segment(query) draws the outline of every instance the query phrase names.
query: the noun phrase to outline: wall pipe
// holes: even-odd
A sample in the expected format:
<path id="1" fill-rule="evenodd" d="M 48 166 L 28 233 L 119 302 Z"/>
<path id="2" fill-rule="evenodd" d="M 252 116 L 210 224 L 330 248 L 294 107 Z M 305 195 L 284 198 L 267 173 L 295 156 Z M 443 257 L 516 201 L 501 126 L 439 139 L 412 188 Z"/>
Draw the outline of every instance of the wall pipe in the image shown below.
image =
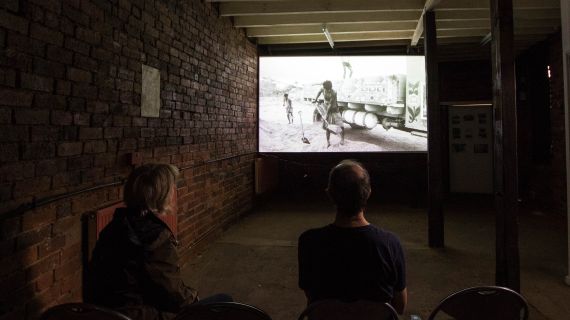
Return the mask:
<path id="1" fill-rule="evenodd" d="M 90 192 L 110 187 L 123 185 L 126 179 L 122 178 L 119 180 L 114 182 L 97 185 L 86 188 L 60 194 L 32 200 L 31 202 L 24 203 L 15 209 L 0 214 L 0 221 L 4 221 L 8 219 L 13 218 L 27 211 L 35 209 L 39 207 L 47 205 L 57 201 Z M 257 152 L 251 152 L 249 153 L 241 154 L 217 159 L 207 160 L 197 164 L 180 167 L 179 170 L 182 171 L 217 162 L 254 154 Z"/>

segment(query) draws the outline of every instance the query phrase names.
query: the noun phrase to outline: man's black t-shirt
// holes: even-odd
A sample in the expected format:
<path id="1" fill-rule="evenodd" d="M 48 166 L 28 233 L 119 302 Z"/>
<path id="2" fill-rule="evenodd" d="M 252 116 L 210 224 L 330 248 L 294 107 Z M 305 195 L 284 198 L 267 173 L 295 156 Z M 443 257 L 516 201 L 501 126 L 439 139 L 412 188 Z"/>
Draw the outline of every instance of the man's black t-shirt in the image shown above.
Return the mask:
<path id="1" fill-rule="evenodd" d="M 299 270 L 299 287 L 308 293 L 310 299 L 309 303 L 324 299 L 339 299 L 344 301 L 369 300 L 388 302 L 392 299 L 394 292 L 402 291 L 406 286 L 404 254 L 399 239 L 394 234 L 372 225 L 352 228 L 343 228 L 333 225 L 329 225 L 321 228 L 308 230 L 300 236 L 298 248 Z"/>

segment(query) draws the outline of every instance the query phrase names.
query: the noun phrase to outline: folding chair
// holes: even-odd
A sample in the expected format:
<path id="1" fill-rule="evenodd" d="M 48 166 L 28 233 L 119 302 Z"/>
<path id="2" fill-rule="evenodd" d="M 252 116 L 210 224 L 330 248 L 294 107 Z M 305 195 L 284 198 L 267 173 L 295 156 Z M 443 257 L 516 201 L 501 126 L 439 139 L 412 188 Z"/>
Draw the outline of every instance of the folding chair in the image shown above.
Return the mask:
<path id="1" fill-rule="evenodd" d="M 85 303 L 68 303 L 66 304 L 58 305 L 51 308 L 44 312 L 40 319 L 41 320 L 132 320 L 132 319 L 113 310 L 89 304 Z"/>
<path id="2" fill-rule="evenodd" d="M 380 302 L 360 300 L 353 302 L 344 302 L 337 300 L 322 300 L 311 304 L 306 308 L 300 316 L 299 320 L 309 319 L 310 320 L 398 320 L 398 314 L 390 304 Z"/>
<path id="3" fill-rule="evenodd" d="M 452 294 L 440 302 L 438 306 L 431 313 L 428 320 L 445 319 L 468 320 L 478 320 L 482 319 L 489 320 L 524 320 L 528 319 L 528 305 L 525 299 L 518 293 L 508 288 L 493 286 L 484 286 L 465 289 Z"/>
<path id="4" fill-rule="evenodd" d="M 253 306 L 241 303 L 233 302 L 217 302 L 213 303 L 195 304 L 190 305 L 183 310 L 176 316 L 175 320 L 271 320 L 271 318 L 262 310 Z"/>

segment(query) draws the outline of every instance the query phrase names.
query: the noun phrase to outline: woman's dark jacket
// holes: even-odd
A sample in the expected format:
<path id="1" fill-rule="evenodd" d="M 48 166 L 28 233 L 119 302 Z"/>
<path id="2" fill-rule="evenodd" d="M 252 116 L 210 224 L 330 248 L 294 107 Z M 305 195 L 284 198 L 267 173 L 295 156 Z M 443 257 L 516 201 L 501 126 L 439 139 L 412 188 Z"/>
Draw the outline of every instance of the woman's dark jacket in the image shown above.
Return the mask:
<path id="1" fill-rule="evenodd" d="M 89 266 L 86 290 L 86 301 L 114 309 L 134 319 L 141 320 L 170 319 L 186 305 L 193 302 L 197 299 L 197 291 L 186 286 L 181 279 L 175 240 L 168 226 L 151 212 L 144 214 L 137 210 L 123 208 L 119 208 L 115 212 L 112 222 L 102 230 L 93 253 Z"/>

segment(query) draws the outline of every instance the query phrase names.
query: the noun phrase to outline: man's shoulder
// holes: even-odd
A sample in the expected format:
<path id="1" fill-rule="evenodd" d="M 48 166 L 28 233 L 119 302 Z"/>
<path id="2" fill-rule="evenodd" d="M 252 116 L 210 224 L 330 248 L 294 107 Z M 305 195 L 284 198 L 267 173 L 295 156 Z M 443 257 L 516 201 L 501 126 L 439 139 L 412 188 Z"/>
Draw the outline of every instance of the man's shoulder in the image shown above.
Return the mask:
<path id="1" fill-rule="evenodd" d="M 399 244 L 400 240 L 399 236 L 395 233 L 391 231 L 378 227 L 374 225 L 369 225 L 372 226 L 375 231 L 377 237 L 382 240 L 386 242 Z"/>
<path id="2" fill-rule="evenodd" d="M 304 241 L 309 241 L 312 239 L 320 237 L 320 236 L 326 232 L 326 230 L 330 228 L 330 224 L 326 226 L 309 229 L 305 231 L 301 234 L 299 238 L 299 242 Z"/>

